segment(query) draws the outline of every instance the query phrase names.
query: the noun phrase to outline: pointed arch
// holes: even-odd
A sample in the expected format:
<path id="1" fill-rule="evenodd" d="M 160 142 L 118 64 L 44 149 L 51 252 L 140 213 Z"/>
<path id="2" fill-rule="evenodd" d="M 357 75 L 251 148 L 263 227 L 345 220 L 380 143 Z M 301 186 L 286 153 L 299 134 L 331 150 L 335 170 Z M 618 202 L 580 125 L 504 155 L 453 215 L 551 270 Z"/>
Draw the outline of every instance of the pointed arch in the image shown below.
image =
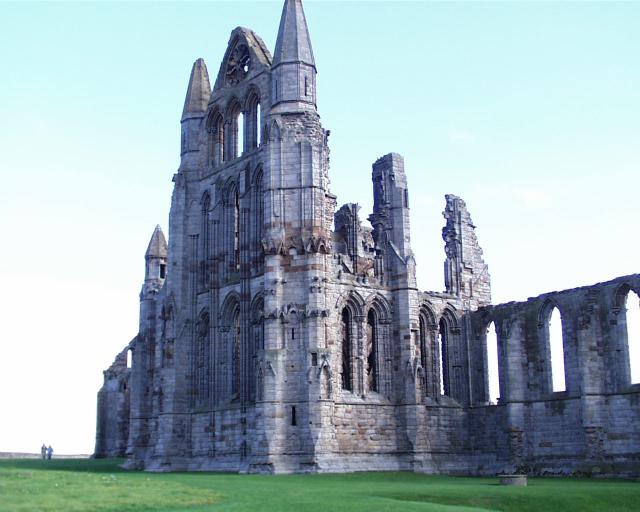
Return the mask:
<path id="1" fill-rule="evenodd" d="M 563 326 L 563 316 L 557 301 L 547 298 L 540 309 L 538 317 L 543 347 L 546 353 L 547 389 L 552 392 L 561 392 L 567 389 L 566 383 Z"/>
<path id="2" fill-rule="evenodd" d="M 248 370 L 247 380 L 248 394 L 249 401 L 256 401 L 260 395 L 262 397 L 262 392 L 259 388 L 261 384 L 257 372 L 259 365 L 259 359 L 264 350 L 264 298 L 261 292 L 254 297 L 250 307 L 250 312 L 251 336 L 249 337 L 247 350 Z"/>
<path id="3" fill-rule="evenodd" d="M 353 363 L 353 313 L 350 307 L 346 306 L 341 310 L 340 324 L 341 358 L 341 381 L 342 389 L 348 391 L 353 391 L 353 373 L 352 369 Z"/>
<path id="4" fill-rule="evenodd" d="M 622 359 L 618 365 L 625 369 L 624 376 L 621 383 L 623 387 L 635 384 L 640 384 L 640 290 L 636 289 L 627 283 L 623 283 L 615 290 L 614 305 L 615 323 L 618 327 L 618 343 L 617 352 L 622 354 Z"/>
<path id="5" fill-rule="evenodd" d="M 439 394 L 453 398 L 461 402 L 465 400 L 465 374 L 464 369 L 466 365 L 465 352 L 461 346 L 463 341 L 460 332 L 457 315 L 452 307 L 449 304 L 442 313 L 438 323 L 438 339 L 437 348 L 438 366 Z"/>
<path id="6" fill-rule="evenodd" d="M 209 405 L 209 400 L 211 357 L 210 330 L 210 315 L 208 309 L 204 308 L 199 314 L 196 324 L 196 334 L 194 352 L 194 377 L 195 403 L 196 407 L 203 407 Z"/>
<path id="7" fill-rule="evenodd" d="M 332 398 L 332 376 L 331 369 L 326 361 L 321 367 L 319 371 L 319 380 L 320 394 L 319 398 L 322 400 L 327 400 Z"/>
<path id="8" fill-rule="evenodd" d="M 213 168 L 220 166 L 225 159 L 224 151 L 225 143 L 225 137 L 224 130 L 225 122 L 224 117 L 219 107 L 215 106 L 210 112 L 207 118 L 206 127 L 208 138 L 208 147 L 209 163 Z"/>
<path id="9" fill-rule="evenodd" d="M 241 374 L 241 358 L 242 354 L 241 341 L 241 317 L 240 298 L 237 292 L 230 292 L 225 299 L 221 307 L 222 345 L 221 349 L 222 357 L 222 368 L 226 371 L 222 381 L 226 399 L 233 399 L 238 398 L 240 394 Z"/>
<path id="10" fill-rule="evenodd" d="M 431 304 L 427 302 L 423 302 L 419 309 L 418 320 L 418 337 L 416 349 L 419 352 L 418 359 L 424 371 L 424 381 L 425 379 L 424 392 L 429 396 L 435 398 L 440 394 L 439 388 L 438 363 L 439 359 L 437 355 L 437 341 L 436 337 L 437 329 L 436 315 Z"/>
<path id="11" fill-rule="evenodd" d="M 234 95 L 229 102 L 226 111 L 226 134 L 225 138 L 227 141 L 225 156 L 225 161 L 229 161 L 237 158 L 243 154 L 245 148 L 244 141 L 245 132 L 244 112 L 240 101 Z"/>
<path id="12" fill-rule="evenodd" d="M 224 188 L 223 201 L 223 215 L 222 230 L 224 238 L 223 241 L 223 246 L 225 257 L 225 275 L 236 273 L 240 270 L 240 200 L 238 186 L 236 180 L 229 180 Z"/>
<path id="13" fill-rule="evenodd" d="M 247 135 L 246 139 L 247 145 L 247 150 L 252 150 L 256 148 L 260 145 L 261 132 L 260 125 L 261 121 L 260 102 L 260 90 L 254 85 L 252 85 L 249 90 L 245 101 L 246 123 L 246 129 Z"/>
<path id="14" fill-rule="evenodd" d="M 251 237 L 253 246 L 252 248 L 254 265 L 252 266 L 258 274 L 264 272 L 264 263 L 265 259 L 263 245 L 264 215 L 264 183 L 263 169 L 260 164 L 256 169 L 253 175 L 251 188 L 252 192 L 251 202 L 252 222 L 253 232 Z"/>
<path id="15" fill-rule="evenodd" d="M 485 342 L 487 367 L 486 376 L 486 395 L 489 403 L 497 404 L 500 398 L 500 389 L 499 368 L 500 360 L 499 353 L 498 336 L 495 321 L 492 320 L 487 326 L 485 330 Z"/>
<path id="16" fill-rule="evenodd" d="M 211 196 L 208 190 L 204 192 L 200 202 L 201 208 L 200 236 L 201 240 L 201 260 L 199 263 L 199 280 L 202 286 L 208 284 L 208 263 L 211 257 L 210 223 L 209 218 L 211 206 Z"/>
<path id="17" fill-rule="evenodd" d="M 370 391 L 383 393 L 388 395 L 390 391 L 389 386 L 391 378 L 390 372 L 391 352 L 389 325 L 391 321 L 391 308 L 387 300 L 376 293 L 368 302 L 368 307 L 365 317 L 365 332 L 364 361 L 365 365 L 364 374 L 365 392 Z"/>

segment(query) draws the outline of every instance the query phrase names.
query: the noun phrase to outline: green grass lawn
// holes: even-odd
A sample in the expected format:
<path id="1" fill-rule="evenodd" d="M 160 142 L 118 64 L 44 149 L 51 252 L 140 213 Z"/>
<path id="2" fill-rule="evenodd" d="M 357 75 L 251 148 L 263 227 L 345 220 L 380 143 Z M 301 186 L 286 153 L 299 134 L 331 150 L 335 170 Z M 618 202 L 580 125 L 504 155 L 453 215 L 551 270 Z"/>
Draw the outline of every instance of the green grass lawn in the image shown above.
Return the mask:
<path id="1" fill-rule="evenodd" d="M 496 479 L 430 476 L 398 472 L 318 475 L 248 476 L 233 474 L 195 473 L 152 474 L 124 471 L 118 467 L 119 460 L 6 460 L 0 460 L 0 511 L 63 511 L 67 512 L 182 511 L 277 511 L 281 512 L 322 511 L 474 511 L 491 510 L 523 512 L 534 511 L 640 511 L 640 483 L 630 481 L 538 478 L 530 480 L 527 488 L 501 487 Z"/>

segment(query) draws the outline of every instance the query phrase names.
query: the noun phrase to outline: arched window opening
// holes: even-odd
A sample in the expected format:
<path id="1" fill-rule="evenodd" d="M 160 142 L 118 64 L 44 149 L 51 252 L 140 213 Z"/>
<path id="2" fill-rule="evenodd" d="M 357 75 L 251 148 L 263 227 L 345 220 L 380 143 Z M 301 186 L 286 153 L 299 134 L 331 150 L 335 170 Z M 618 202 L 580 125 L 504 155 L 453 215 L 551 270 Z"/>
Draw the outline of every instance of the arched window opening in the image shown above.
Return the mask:
<path id="1" fill-rule="evenodd" d="M 130 349 L 128 349 L 127 352 L 126 367 L 129 369 L 133 368 L 132 367 L 133 351 Z"/>
<path id="2" fill-rule="evenodd" d="M 236 156 L 241 156 L 244 152 L 245 128 L 245 122 L 246 114 L 241 112 L 237 117 L 237 132 L 235 152 Z"/>
<path id="3" fill-rule="evenodd" d="M 224 236 L 225 270 L 227 277 L 238 272 L 240 268 L 240 209 L 238 188 L 236 184 L 232 182 L 226 190 L 225 199 L 223 232 Z"/>
<path id="4" fill-rule="evenodd" d="M 439 323 L 438 349 L 440 362 L 439 369 L 439 378 L 440 394 L 450 396 L 448 368 L 448 359 L 447 355 L 448 349 L 447 342 L 448 344 L 448 333 L 446 323 L 442 318 Z"/>
<path id="5" fill-rule="evenodd" d="M 233 260 L 233 270 L 236 272 L 240 270 L 240 214 L 239 195 L 237 189 L 235 191 L 233 209 L 234 207 L 233 222 L 233 234 L 234 244 L 233 249 L 234 253 Z"/>
<path id="6" fill-rule="evenodd" d="M 636 384 L 640 383 L 640 299 L 636 293 L 631 290 L 626 297 L 626 315 L 627 337 L 628 350 L 629 354 L 631 383 Z"/>
<path id="7" fill-rule="evenodd" d="M 367 316 L 366 343 L 367 365 L 366 375 L 367 381 L 367 389 L 371 391 L 378 391 L 377 372 L 377 341 L 378 341 L 376 316 L 374 311 L 370 310 Z"/>
<path id="8" fill-rule="evenodd" d="M 207 282 L 207 262 L 210 256 L 210 231 L 208 218 L 210 207 L 210 197 L 208 193 L 206 193 L 202 201 L 201 224 L 202 254 L 202 259 L 200 275 L 201 279 L 200 280 L 203 284 Z"/>
<path id="9" fill-rule="evenodd" d="M 225 150 L 225 161 L 229 161 L 238 157 L 243 152 L 244 126 L 244 119 L 241 106 L 235 99 L 234 102 L 227 112 L 228 123 L 227 126 L 227 142 Z"/>
<path id="10" fill-rule="evenodd" d="M 249 352 L 247 357 L 249 364 L 247 381 L 249 389 L 249 401 L 255 401 L 260 394 L 260 382 L 256 382 L 256 373 L 258 366 L 258 355 L 264 348 L 264 303 L 261 297 L 253 305 L 251 309 L 251 330 L 252 334 L 249 342 Z M 258 385 L 258 391 L 255 390 Z"/>
<path id="11" fill-rule="evenodd" d="M 497 404 L 500 397 L 499 378 L 498 355 L 498 343 L 496 330 L 494 321 L 492 322 L 487 329 L 486 338 L 487 360 L 488 388 L 488 399 L 490 403 Z"/>
<path id="12" fill-rule="evenodd" d="M 418 342 L 419 358 L 421 366 L 426 370 L 428 362 L 427 357 L 427 330 L 426 321 L 423 315 L 420 313 L 419 320 L 419 331 Z"/>
<path id="13" fill-rule="evenodd" d="M 262 140 L 262 136 L 261 113 L 261 107 L 260 103 L 258 103 L 256 109 L 256 139 L 255 137 L 257 147 L 261 146 Z"/>
<path id="14" fill-rule="evenodd" d="M 213 167 L 219 166 L 224 160 L 224 121 L 222 115 L 216 112 L 209 127 L 209 132 L 210 160 Z"/>
<path id="15" fill-rule="evenodd" d="M 208 403 L 209 393 L 208 378 L 210 363 L 209 328 L 210 324 L 209 314 L 205 312 L 200 315 L 197 324 L 196 353 L 195 373 L 196 405 L 203 406 Z"/>
<path id="16" fill-rule="evenodd" d="M 240 354 L 241 337 L 240 330 L 240 320 L 239 309 L 236 309 L 233 316 L 233 320 L 231 328 L 232 340 L 232 395 L 237 396 L 240 392 L 240 367 L 241 363 Z"/>
<path id="17" fill-rule="evenodd" d="M 562 326 L 562 320 L 560 312 L 558 308 L 554 307 L 549 315 L 548 324 L 548 331 L 552 381 L 552 388 L 553 392 L 560 392 L 566 390 L 564 353 Z"/>
<path id="18" fill-rule="evenodd" d="M 342 388 L 345 390 L 352 391 L 351 362 L 352 346 L 351 323 L 351 316 L 348 309 L 344 308 L 342 312 L 341 319 L 342 362 L 342 371 L 341 376 Z"/>
<path id="19" fill-rule="evenodd" d="M 255 231 L 254 241 L 255 247 L 254 247 L 257 265 L 256 270 L 260 273 L 264 267 L 264 252 L 262 244 L 264 217 L 264 204 L 263 181 L 263 175 L 261 170 L 256 175 L 254 183 L 254 198 L 253 211 L 254 215 L 253 224 Z"/>

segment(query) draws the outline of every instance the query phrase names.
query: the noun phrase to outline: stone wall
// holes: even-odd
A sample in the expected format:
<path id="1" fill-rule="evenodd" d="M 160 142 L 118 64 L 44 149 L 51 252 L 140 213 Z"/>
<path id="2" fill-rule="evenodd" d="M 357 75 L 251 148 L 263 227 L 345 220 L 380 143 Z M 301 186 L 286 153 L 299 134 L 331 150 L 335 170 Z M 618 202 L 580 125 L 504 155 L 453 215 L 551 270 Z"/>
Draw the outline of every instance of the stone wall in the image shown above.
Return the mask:
<path id="1" fill-rule="evenodd" d="M 599 475 L 636 475 L 639 471 L 640 427 L 640 385 L 631 383 L 625 307 L 628 291 L 640 289 L 640 275 L 631 275 L 592 286 L 545 294 L 527 301 L 482 308 L 471 314 L 478 344 L 486 344 L 486 327 L 495 320 L 498 336 L 501 396 L 498 405 L 483 407 L 480 412 L 472 410 L 475 433 L 474 449 L 489 452 L 501 442 L 500 437 L 507 440 L 507 450 L 494 450 L 512 469 L 521 468 L 540 474 L 581 473 Z M 552 387 L 549 318 L 554 307 L 561 313 L 566 390 L 554 392 Z M 494 421 L 484 421 L 493 408 Z"/>
<path id="2" fill-rule="evenodd" d="M 96 444 L 94 455 L 96 458 L 113 457 L 125 457 L 129 438 L 130 382 L 130 370 L 127 366 L 127 357 L 130 347 L 126 347 L 116 358 L 113 363 L 104 373 L 104 383 L 98 395 L 97 411 Z"/>

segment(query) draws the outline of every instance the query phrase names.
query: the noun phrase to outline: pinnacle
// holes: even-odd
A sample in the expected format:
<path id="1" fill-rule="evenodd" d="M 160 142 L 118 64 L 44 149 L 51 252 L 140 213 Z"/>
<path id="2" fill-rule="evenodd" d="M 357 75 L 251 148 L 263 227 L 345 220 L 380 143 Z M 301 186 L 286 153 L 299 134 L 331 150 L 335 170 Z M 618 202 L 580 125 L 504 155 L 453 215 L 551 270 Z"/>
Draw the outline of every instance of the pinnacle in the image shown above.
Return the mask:
<path id="1" fill-rule="evenodd" d="M 145 256 L 146 258 L 153 257 L 162 258 L 166 258 L 168 254 L 168 249 L 166 239 L 160 225 L 157 225 L 155 228 L 147 249 Z"/>
<path id="2" fill-rule="evenodd" d="M 285 0 L 278 35 L 273 62 L 273 67 L 286 62 L 301 62 L 315 67 L 315 62 L 312 48 L 307 24 L 301 0 Z"/>
<path id="3" fill-rule="evenodd" d="M 182 120 L 192 114 L 204 113 L 206 111 L 208 102 L 211 94 L 211 88 L 207 68 L 203 59 L 199 58 L 194 62 L 191 73 L 183 110 Z"/>

